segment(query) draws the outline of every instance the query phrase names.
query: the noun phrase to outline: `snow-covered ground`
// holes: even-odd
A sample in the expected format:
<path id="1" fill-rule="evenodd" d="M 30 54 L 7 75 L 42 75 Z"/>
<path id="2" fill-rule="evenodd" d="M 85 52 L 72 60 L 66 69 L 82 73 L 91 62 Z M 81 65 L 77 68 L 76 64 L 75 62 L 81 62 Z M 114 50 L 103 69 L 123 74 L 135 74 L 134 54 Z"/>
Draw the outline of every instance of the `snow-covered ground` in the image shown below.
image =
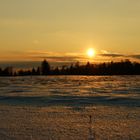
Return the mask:
<path id="1" fill-rule="evenodd" d="M 136 140 L 140 139 L 140 76 L 89 76 L 91 77 L 83 76 L 63 76 L 53 77 L 55 76 L 44 77 L 38 76 L 40 77 L 12 77 L 0 78 L 0 140 L 89 140 L 90 137 L 94 136 L 96 140 L 127 140 L 131 139 Z M 90 115 L 92 120 L 90 123 Z"/>

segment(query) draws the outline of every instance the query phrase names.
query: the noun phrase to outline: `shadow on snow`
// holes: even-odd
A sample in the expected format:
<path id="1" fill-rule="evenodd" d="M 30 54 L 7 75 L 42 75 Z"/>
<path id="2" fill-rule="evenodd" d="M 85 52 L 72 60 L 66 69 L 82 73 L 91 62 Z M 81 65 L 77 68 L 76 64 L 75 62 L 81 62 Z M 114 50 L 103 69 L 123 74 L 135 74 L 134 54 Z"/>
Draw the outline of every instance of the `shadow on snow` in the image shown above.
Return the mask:
<path id="1" fill-rule="evenodd" d="M 36 106 L 40 107 L 55 106 L 60 106 L 81 107 L 95 105 L 101 105 L 112 106 L 116 106 L 135 107 L 139 107 L 140 105 L 140 99 L 138 98 L 124 97 L 120 97 L 102 96 L 67 96 L 57 95 L 54 95 L 50 96 L 37 96 L 33 97 L 29 96 L 0 96 L 0 104 L 7 105 L 11 105 L 16 106 L 20 105 L 21 106 Z"/>

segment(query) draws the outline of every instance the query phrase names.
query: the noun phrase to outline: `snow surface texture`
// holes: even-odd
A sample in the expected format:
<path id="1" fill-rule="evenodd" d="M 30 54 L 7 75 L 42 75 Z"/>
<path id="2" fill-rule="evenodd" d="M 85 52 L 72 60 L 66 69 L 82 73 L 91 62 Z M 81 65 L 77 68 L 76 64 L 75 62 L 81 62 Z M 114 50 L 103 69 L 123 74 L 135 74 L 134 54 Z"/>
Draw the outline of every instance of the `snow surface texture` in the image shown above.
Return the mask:
<path id="1" fill-rule="evenodd" d="M 140 139 L 140 92 L 140 76 L 92 76 L 88 77 L 84 76 L 72 76 L 44 77 L 38 76 L 40 77 L 14 77 L 0 78 L 0 140 L 94 140 L 130 140 L 128 139 L 136 140 Z"/>

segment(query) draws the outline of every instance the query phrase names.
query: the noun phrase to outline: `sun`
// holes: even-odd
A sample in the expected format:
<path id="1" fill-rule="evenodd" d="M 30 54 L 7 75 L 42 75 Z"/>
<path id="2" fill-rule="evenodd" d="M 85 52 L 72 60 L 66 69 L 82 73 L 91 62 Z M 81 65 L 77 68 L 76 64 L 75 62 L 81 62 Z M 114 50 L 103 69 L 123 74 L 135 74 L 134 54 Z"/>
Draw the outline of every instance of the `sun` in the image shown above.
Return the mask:
<path id="1" fill-rule="evenodd" d="M 87 51 L 87 56 L 91 58 L 95 56 L 95 50 L 93 48 L 89 48 Z"/>

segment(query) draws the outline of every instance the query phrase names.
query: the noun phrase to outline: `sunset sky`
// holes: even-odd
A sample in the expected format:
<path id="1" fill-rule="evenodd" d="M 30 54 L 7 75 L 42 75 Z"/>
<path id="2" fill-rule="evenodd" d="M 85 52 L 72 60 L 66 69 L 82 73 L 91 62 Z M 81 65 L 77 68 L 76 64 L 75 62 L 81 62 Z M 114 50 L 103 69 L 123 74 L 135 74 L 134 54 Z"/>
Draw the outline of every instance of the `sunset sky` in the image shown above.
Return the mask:
<path id="1" fill-rule="evenodd" d="M 117 60 L 127 58 L 138 61 L 140 60 L 140 0 L 0 0 L 0 61 L 36 61 L 41 60 L 45 58 L 51 61 L 85 61 L 90 60 L 100 62 L 100 61 Z M 92 58 L 88 56 L 86 52 L 89 48 L 93 48 L 96 53 Z"/>

